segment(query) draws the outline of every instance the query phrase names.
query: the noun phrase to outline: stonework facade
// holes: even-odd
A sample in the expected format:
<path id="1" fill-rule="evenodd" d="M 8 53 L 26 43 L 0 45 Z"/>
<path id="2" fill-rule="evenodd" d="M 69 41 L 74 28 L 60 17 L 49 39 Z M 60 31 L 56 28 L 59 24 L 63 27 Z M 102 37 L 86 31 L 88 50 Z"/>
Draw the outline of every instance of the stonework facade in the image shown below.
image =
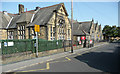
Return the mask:
<path id="1" fill-rule="evenodd" d="M 33 14 L 30 10 L 30 12 L 23 12 L 24 6 L 20 4 L 19 7 L 19 12 L 18 16 L 15 17 L 16 18 L 18 17 L 18 20 L 13 19 L 12 23 L 13 22 L 15 22 L 15 26 L 11 28 L 9 28 L 7 29 L 8 39 L 33 39 L 37 36 L 36 35 L 34 28 L 34 24 L 35 25 L 34 23 L 31 27 L 30 24 L 32 24 L 31 20 L 33 19 L 33 21 L 40 17 L 38 16 L 36 16 L 37 18 L 35 18 L 35 15 L 36 15 L 40 12 L 38 11 L 47 10 L 45 9 L 50 8 L 52 13 L 51 12 L 51 17 L 49 16 L 50 17 L 47 22 L 41 25 L 42 24 L 38 23 L 40 21 L 45 21 L 41 19 L 37 21 L 38 24 L 36 25 L 40 25 L 40 32 L 38 32 L 38 37 L 42 39 L 49 40 L 71 40 L 71 27 L 70 23 L 68 19 L 68 15 L 64 5 L 65 4 L 61 3 L 59 4 L 43 8 L 37 9 L 39 10 L 34 10 Z M 53 10 L 51 10 L 55 7 L 59 9 Z M 22 20 L 25 19 L 24 18 L 29 20 L 26 21 Z M 43 15 L 48 15 L 46 14 L 42 13 L 44 14 Z M 14 24 L 10 24 L 10 26 L 12 25 Z M 32 17 L 27 16 L 29 15 Z M 39 14 L 42 15 L 41 13 Z M 49 12 L 48 14 L 50 14 Z M 24 15 L 26 16 L 23 16 Z M 44 16 L 43 17 L 44 19 Z M 45 20 L 46 22 L 46 19 Z"/>
<path id="2" fill-rule="evenodd" d="M 7 31 L 3 29 L 0 29 L 0 40 L 4 40 L 7 39 Z"/>

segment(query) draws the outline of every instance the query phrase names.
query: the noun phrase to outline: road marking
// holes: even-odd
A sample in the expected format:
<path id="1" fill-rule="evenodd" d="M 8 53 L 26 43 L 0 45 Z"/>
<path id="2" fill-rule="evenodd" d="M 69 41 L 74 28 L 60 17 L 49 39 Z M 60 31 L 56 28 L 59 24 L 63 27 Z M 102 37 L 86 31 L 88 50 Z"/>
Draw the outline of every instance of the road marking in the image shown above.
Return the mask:
<path id="1" fill-rule="evenodd" d="M 46 63 L 46 68 L 41 69 L 37 69 L 24 71 L 19 71 L 22 72 L 29 72 L 42 70 L 46 70 L 50 69 L 50 67 L 49 63 Z"/>
<path id="2" fill-rule="evenodd" d="M 41 63 L 34 63 L 36 64 L 32 64 L 28 66 L 25 66 L 11 70 L 6 71 L 6 72 L 10 72 L 21 69 L 33 66 Z M 99 47 L 99 46 L 107 44 L 107 43 L 98 45 L 95 46 L 88 49 L 90 49 L 92 50 L 87 50 L 82 52 L 87 52 L 96 50 L 97 49 L 91 49 L 93 48 Z M 70 61 L 71 59 L 67 57 L 64 58 L 68 59 L 63 61 L 57 61 L 51 62 L 49 63 L 61 62 Z M 50 60 L 46 60 L 49 61 L 54 60 L 52 59 L 48 59 Z M 85 54 L 83 53 L 81 54 L 77 54 L 80 55 Z M 66 56 L 72 55 L 73 54 L 70 54 Z M 46 70 L 44 69 L 38 69 L 41 70 Z M 77 53 L 72 53 L 75 54 Z M 45 62 L 40 62 L 43 63 Z M 51 57 L 50 55 L 49 57 Z M 48 68 L 49 68 L 49 67 L 48 66 Z"/>
<path id="3" fill-rule="evenodd" d="M 65 57 L 66 59 L 70 61 L 71 59 L 67 57 Z"/>
<path id="4" fill-rule="evenodd" d="M 79 53 L 78 55 L 83 55 Z"/>
<path id="5" fill-rule="evenodd" d="M 18 68 L 11 70 L 6 71 L 6 72 L 10 72 L 18 70 L 29 67 L 30 67 L 41 63 L 35 63 L 36 64 L 32 64 L 28 66 L 25 66 Z M 42 63 L 44 62 L 40 62 Z"/>
<path id="6" fill-rule="evenodd" d="M 46 69 L 50 69 L 49 63 L 47 63 L 47 65 Z"/>

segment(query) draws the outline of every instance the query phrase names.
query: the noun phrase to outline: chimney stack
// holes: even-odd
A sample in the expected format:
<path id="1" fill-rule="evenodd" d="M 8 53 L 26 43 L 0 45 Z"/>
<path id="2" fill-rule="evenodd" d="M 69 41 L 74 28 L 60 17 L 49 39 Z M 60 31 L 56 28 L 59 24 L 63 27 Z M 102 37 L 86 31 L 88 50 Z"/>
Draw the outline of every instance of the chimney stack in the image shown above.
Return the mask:
<path id="1" fill-rule="evenodd" d="M 24 11 L 24 5 L 20 4 L 19 5 L 19 14 L 23 13 Z"/>
<path id="2" fill-rule="evenodd" d="M 35 11 L 39 9 L 40 9 L 40 7 L 36 7 Z"/>

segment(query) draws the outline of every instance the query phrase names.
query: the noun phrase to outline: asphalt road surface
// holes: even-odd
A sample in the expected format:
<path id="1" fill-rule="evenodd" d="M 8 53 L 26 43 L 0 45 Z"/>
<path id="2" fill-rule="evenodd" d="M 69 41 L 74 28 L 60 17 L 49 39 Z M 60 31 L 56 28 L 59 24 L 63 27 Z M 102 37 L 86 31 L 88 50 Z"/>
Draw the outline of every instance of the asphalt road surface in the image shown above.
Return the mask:
<path id="1" fill-rule="evenodd" d="M 104 45 L 88 50 L 90 51 L 83 52 L 76 54 L 75 54 L 62 58 L 51 61 L 48 60 L 48 61 L 44 63 L 40 63 L 40 64 L 29 67 L 15 71 L 16 72 L 18 72 L 18 74 L 22 72 L 119 72 L 120 59 L 119 55 L 120 57 L 120 44 L 118 43 L 111 43 Z"/>

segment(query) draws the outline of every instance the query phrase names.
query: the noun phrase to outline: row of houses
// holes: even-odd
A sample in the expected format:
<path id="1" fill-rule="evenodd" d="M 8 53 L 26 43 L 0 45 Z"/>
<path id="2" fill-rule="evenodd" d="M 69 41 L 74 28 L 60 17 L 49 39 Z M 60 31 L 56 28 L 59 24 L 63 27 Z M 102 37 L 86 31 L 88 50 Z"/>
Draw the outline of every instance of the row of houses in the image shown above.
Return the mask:
<path id="1" fill-rule="evenodd" d="M 49 40 L 71 40 L 71 32 L 73 32 L 73 39 L 76 40 L 80 40 L 81 35 L 82 36 L 86 36 L 87 39 L 102 40 L 102 32 L 101 25 L 98 25 L 98 23 L 94 23 L 94 19 L 91 20 L 93 21 L 82 22 L 74 21 L 73 26 L 73 31 L 71 30 L 71 26 L 70 19 L 67 17 L 69 16 L 66 10 L 64 3 L 59 3 L 61 4 L 58 4 L 46 7 L 40 8 L 41 7 L 36 7 L 36 9 L 28 11 L 24 11 L 24 5 L 20 4 L 19 5 L 19 13 L 17 14 L 13 14 L 5 12 L 7 11 L 0 12 L 0 17 L 2 17 L 2 20 L 0 20 L 0 37 L 1 41 L 3 39 L 34 39 L 36 35 L 35 33 L 34 26 L 35 24 L 40 25 L 40 32 L 38 33 L 38 37 L 42 39 Z"/>
<path id="2" fill-rule="evenodd" d="M 101 40 L 103 40 L 103 36 L 102 32 L 101 23 L 99 26 L 98 22 L 96 23 L 94 23 L 94 19 L 90 20 L 92 21 L 88 21 L 82 22 L 74 21 L 73 26 L 73 35 L 74 39 L 73 37 L 74 41 L 80 41 L 82 36 L 85 36 L 87 40 L 93 40 L 97 42 Z"/>

